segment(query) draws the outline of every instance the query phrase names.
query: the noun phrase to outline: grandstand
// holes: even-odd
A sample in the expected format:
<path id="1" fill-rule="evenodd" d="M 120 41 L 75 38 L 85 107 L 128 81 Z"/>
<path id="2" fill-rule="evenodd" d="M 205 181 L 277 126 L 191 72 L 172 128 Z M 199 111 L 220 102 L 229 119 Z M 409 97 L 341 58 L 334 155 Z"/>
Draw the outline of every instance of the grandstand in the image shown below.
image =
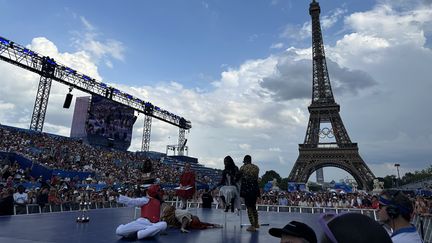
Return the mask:
<path id="1" fill-rule="evenodd" d="M 135 196 L 140 192 L 144 174 L 141 170 L 144 160 L 151 159 L 155 178 L 159 177 L 165 191 L 164 200 L 175 204 L 175 194 L 173 188 L 178 186 L 178 179 L 181 174 L 185 161 L 190 162 L 195 158 L 183 156 L 168 156 L 164 153 L 152 152 L 128 152 L 88 145 L 77 139 L 12 127 L 0 125 L 0 187 L 7 189 L 22 184 L 27 190 L 29 202 L 23 206 L 15 204 L 9 214 L 32 214 L 54 212 L 70 212 L 78 210 L 80 199 L 85 198 L 91 202 L 89 209 L 104 209 L 117 211 L 111 208 L 124 207 L 115 200 L 118 190 L 129 196 Z M 340 212 L 353 211 L 369 214 L 375 218 L 376 212 L 373 207 L 373 198 L 371 194 L 323 192 L 313 193 L 305 191 L 285 192 L 274 192 L 270 191 L 262 194 L 258 201 L 258 210 L 271 218 L 272 212 L 299 213 L 313 214 L 330 211 Z M 197 188 L 213 188 L 221 180 L 221 171 L 206 167 L 199 163 L 190 163 L 192 168 L 197 173 Z M 430 242 L 431 232 L 428 227 L 431 222 L 430 214 L 425 213 L 421 218 L 417 217 L 414 223 L 419 227 L 426 225 L 424 233 L 426 242 Z M 202 192 L 198 191 L 194 198 L 187 203 L 189 207 L 195 208 L 201 206 L 200 197 Z M 214 208 L 220 208 L 217 190 L 213 192 L 215 200 Z M 430 203 L 426 202 L 423 212 L 430 211 Z M 410 186 L 414 188 L 429 181 L 423 181 Z M 237 220 L 231 218 L 231 223 Z M 219 216 L 214 219 L 220 220 Z"/>
<path id="2" fill-rule="evenodd" d="M 42 133 L 8 126 L 0 125 L 1 136 L 0 147 L 0 153 L 4 159 L 18 163 L 22 169 L 32 168 L 30 175 L 35 178 L 42 176 L 44 180 L 49 180 L 53 176 L 58 176 L 62 178 L 69 178 L 78 176 L 81 181 L 90 176 L 99 184 L 106 184 L 109 186 L 115 183 L 118 187 L 124 184 L 139 184 L 141 175 L 140 169 L 145 159 L 147 159 L 146 153 L 139 153 L 119 151 L 85 144 L 79 139 L 65 137 L 46 133 Z M 159 168 L 156 172 L 156 176 L 161 178 L 161 184 L 174 184 L 178 183 L 178 175 L 185 162 L 178 158 L 167 156 L 165 154 L 153 152 L 151 156 L 154 168 Z M 197 171 L 197 181 L 202 184 L 206 184 L 206 187 L 213 185 L 220 180 L 220 170 L 208 168 L 198 163 L 194 163 L 191 167 Z"/>
<path id="3" fill-rule="evenodd" d="M 432 191 L 432 178 L 427 178 L 422 180 L 421 180 L 404 185 L 400 186 L 399 188 L 403 190 L 408 190 L 425 189 L 431 189 Z"/>

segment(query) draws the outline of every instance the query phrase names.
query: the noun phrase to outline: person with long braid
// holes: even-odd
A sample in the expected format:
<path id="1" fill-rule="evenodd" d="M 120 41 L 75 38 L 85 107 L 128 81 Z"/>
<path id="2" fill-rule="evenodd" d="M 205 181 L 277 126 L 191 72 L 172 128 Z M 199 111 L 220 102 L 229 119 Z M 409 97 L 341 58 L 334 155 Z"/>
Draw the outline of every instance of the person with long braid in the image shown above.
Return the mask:
<path id="1" fill-rule="evenodd" d="M 224 163 L 225 167 L 222 173 L 222 177 L 221 182 L 216 186 L 222 186 L 219 191 L 220 192 L 220 196 L 225 206 L 225 212 L 227 212 L 230 208 L 233 213 L 236 207 L 239 211 L 240 209 L 239 181 L 239 170 L 230 156 L 226 156 L 224 159 Z"/>

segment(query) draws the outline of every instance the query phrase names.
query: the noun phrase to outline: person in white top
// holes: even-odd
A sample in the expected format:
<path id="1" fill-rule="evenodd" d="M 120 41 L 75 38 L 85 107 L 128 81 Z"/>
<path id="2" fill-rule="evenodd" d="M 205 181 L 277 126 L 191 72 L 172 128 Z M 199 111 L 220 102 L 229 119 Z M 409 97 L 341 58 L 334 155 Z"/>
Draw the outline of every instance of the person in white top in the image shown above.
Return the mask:
<path id="1" fill-rule="evenodd" d="M 410 223 L 412 218 L 413 212 L 413 205 L 409 198 L 401 191 L 383 191 L 379 198 L 379 205 L 378 216 L 379 220 L 387 226 L 391 228 L 392 232 L 391 237 L 393 243 L 422 243 L 423 241 L 414 225 Z"/>
<path id="2" fill-rule="evenodd" d="M 17 189 L 17 192 L 13 194 L 14 202 L 15 204 L 25 206 L 27 204 L 28 200 L 28 195 L 25 191 L 25 189 L 23 185 L 19 185 Z"/>
<path id="3" fill-rule="evenodd" d="M 151 185 L 146 192 L 147 196 L 136 198 L 131 198 L 126 196 L 120 195 L 116 202 L 124 204 L 129 207 L 141 207 L 141 217 L 131 222 L 124 224 L 119 225 L 116 229 L 116 234 L 125 238 L 138 239 L 138 240 L 155 236 L 161 232 L 166 230 L 167 226 L 167 223 L 163 221 L 160 221 L 160 201 L 157 199 L 160 188 L 156 185 Z"/>
<path id="4" fill-rule="evenodd" d="M 28 203 L 28 195 L 25 191 L 25 189 L 23 185 L 19 185 L 17 189 L 17 192 L 13 194 L 14 202 L 15 206 L 16 204 L 15 210 L 16 208 L 16 214 L 25 214 L 27 213 L 27 209 L 26 206 Z"/>

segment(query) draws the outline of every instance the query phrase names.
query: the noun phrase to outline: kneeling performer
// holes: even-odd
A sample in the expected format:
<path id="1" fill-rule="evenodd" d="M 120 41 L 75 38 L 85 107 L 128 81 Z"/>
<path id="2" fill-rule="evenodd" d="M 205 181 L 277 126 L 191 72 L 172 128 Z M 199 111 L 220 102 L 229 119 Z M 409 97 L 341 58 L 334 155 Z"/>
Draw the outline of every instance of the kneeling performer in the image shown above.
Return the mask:
<path id="1" fill-rule="evenodd" d="M 160 201 L 157 199 L 160 188 L 158 185 L 151 185 L 147 191 L 147 196 L 142 197 L 138 198 L 130 198 L 126 196 L 120 195 L 117 201 L 118 202 L 130 207 L 141 207 L 141 217 L 127 224 L 122 224 L 116 228 L 116 233 L 118 235 L 127 238 L 132 238 L 143 239 L 148 237 L 152 237 L 163 231 L 167 228 L 167 223 L 163 221 L 160 221 Z"/>

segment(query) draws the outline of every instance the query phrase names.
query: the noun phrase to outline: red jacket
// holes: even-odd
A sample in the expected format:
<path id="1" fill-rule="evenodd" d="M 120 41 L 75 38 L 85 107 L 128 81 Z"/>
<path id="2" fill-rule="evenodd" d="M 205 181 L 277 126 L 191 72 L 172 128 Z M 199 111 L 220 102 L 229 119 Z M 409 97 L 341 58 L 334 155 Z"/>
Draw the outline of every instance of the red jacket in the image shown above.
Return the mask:
<path id="1" fill-rule="evenodd" d="M 159 222 L 160 220 L 160 204 L 159 200 L 149 197 L 149 201 L 148 203 L 141 206 L 141 217 L 143 218 L 147 218 L 150 222 L 155 223 Z"/>

